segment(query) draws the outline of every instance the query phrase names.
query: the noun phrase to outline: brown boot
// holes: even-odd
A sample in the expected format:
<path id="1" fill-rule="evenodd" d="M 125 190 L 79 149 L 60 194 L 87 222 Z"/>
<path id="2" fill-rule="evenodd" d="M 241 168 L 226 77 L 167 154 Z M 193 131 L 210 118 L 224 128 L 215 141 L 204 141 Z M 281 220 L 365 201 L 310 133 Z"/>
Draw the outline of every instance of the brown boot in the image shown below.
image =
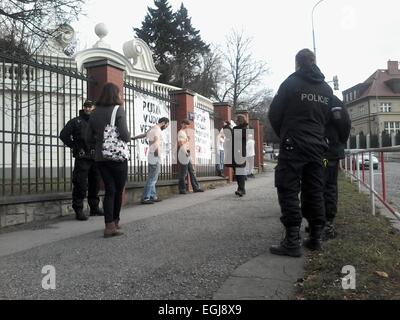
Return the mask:
<path id="1" fill-rule="evenodd" d="M 104 238 L 107 238 L 122 235 L 123 233 L 117 230 L 114 222 L 110 223 L 106 223 L 106 226 L 104 232 Z"/>
<path id="2" fill-rule="evenodd" d="M 119 230 L 123 229 L 122 228 L 119 224 L 119 221 L 114 221 L 116 229 Z"/>

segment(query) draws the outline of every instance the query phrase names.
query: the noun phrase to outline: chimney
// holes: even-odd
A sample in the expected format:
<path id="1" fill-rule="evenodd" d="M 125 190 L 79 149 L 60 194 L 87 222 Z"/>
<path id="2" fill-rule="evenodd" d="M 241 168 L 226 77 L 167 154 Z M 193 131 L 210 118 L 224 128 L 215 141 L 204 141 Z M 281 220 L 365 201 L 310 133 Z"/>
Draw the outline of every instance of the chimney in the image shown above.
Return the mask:
<path id="1" fill-rule="evenodd" d="M 388 64 L 388 71 L 389 75 L 400 75 L 399 64 L 399 62 L 397 61 L 390 61 L 389 59 Z"/>

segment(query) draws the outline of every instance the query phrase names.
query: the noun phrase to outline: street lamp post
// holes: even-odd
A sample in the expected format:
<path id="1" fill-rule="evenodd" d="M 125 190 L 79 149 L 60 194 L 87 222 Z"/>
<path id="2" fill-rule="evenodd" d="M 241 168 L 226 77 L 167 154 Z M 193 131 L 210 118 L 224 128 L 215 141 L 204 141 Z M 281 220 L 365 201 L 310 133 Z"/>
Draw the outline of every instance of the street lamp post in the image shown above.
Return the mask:
<path id="1" fill-rule="evenodd" d="M 316 58 L 316 48 L 315 39 L 314 22 L 314 11 L 319 4 L 325 0 L 319 0 L 314 6 L 312 10 L 312 28 L 313 44 L 313 48 L 315 56 Z"/>

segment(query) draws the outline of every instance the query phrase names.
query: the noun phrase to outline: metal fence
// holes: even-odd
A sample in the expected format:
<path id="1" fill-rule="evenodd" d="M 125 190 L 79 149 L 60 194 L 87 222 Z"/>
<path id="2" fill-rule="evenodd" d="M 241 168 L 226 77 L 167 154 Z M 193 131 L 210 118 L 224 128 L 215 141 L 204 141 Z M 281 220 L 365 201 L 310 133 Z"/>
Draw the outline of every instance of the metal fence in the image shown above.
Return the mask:
<path id="1" fill-rule="evenodd" d="M 11 55 L 1 52 L 0 58 L 0 193 L 3 197 L 25 194 L 56 192 L 62 192 L 71 190 L 71 180 L 73 164 L 73 159 L 71 155 L 58 138 L 60 131 L 68 120 L 76 116 L 86 96 L 88 79 L 85 74 L 79 73 L 73 60 L 66 58 L 37 56 L 28 58 Z"/>
<path id="2" fill-rule="evenodd" d="M 360 193 L 364 187 L 369 191 L 370 197 L 372 214 L 375 215 L 376 208 L 375 204 L 377 199 L 383 205 L 396 217 L 400 220 L 400 204 L 398 191 L 400 186 L 400 163 L 392 156 L 400 153 L 400 146 L 394 147 L 376 148 L 364 149 L 346 150 L 346 156 L 342 163 L 342 167 L 351 181 L 357 183 Z M 387 173 L 389 164 L 394 167 Z"/>
<path id="3" fill-rule="evenodd" d="M 156 115 L 152 121 L 146 119 L 146 123 L 156 124 L 156 120 L 162 116 L 168 117 L 172 123 L 175 119 L 175 112 L 176 104 L 168 90 L 162 91 L 155 88 L 152 84 L 139 86 L 129 81 L 125 81 L 124 86 L 124 97 L 128 123 L 128 128 L 132 136 L 138 135 L 140 133 L 144 133 L 148 127 L 144 128 L 140 128 L 140 124 L 144 119 L 135 119 L 135 116 L 142 116 L 142 113 L 135 109 L 139 108 L 143 109 L 143 105 L 140 105 L 138 101 L 145 101 L 145 99 L 155 108 L 164 108 L 163 114 L 156 114 L 159 112 L 154 112 Z M 147 141 L 140 142 L 138 140 L 130 142 L 131 159 L 129 164 L 128 177 L 128 182 L 144 182 L 147 180 L 148 170 L 147 161 L 140 149 L 139 143 L 147 143 Z M 173 166 L 173 148 L 170 140 L 165 146 L 165 157 L 162 161 L 159 180 L 166 180 L 177 179 L 177 171 L 176 166 Z M 172 127 L 167 130 L 173 130 Z M 138 99 L 140 95 L 142 99 Z"/>
<path id="4" fill-rule="evenodd" d="M 47 56 L 19 57 L 0 52 L 0 194 L 3 198 L 2 202 L 7 203 L 7 197 L 12 196 L 61 192 L 69 192 L 72 187 L 72 174 L 74 163 L 71 151 L 59 140 L 59 133 L 68 121 L 77 116 L 87 95 L 88 82 L 92 81 L 83 73 L 78 72 L 76 64 L 73 59 Z M 129 129 L 132 136 L 138 133 L 138 122 L 136 118 L 140 112 L 140 99 L 149 99 L 156 105 L 161 105 L 165 116 L 174 122 L 176 105 L 170 92 L 176 88 L 155 83 L 140 82 L 140 87 L 135 79 L 131 78 L 124 81 L 124 97 Z M 200 95 L 194 106 L 210 113 L 210 140 L 211 158 L 204 159 L 196 158 L 196 169 L 198 177 L 215 175 L 215 143 L 212 138 L 214 126 L 214 115 L 210 108 L 211 102 Z M 145 182 L 147 178 L 147 162 L 140 149 L 144 143 L 136 140 L 130 143 L 131 157 L 128 174 L 128 182 Z M 166 147 L 167 155 L 162 163 L 159 180 L 177 179 L 176 157 L 174 153 L 176 141 L 170 140 Z"/>

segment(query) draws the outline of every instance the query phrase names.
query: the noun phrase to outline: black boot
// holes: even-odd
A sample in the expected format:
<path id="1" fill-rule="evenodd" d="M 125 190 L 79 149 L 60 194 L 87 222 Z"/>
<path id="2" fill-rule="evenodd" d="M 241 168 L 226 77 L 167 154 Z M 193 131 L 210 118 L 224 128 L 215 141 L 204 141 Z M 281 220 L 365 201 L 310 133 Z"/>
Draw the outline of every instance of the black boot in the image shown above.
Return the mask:
<path id="1" fill-rule="evenodd" d="M 322 241 L 326 241 L 332 239 L 334 239 L 337 235 L 337 233 L 334 227 L 333 222 L 334 221 L 327 221 L 322 234 Z"/>
<path id="2" fill-rule="evenodd" d="M 95 208 L 90 208 L 90 216 L 104 216 L 104 211 L 98 207 L 93 207 Z"/>
<path id="3" fill-rule="evenodd" d="M 278 245 L 274 245 L 270 247 L 270 251 L 272 254 L 289 256 L 294 257 L 301 257 L 302 255 L 301 249 L 300 226 L 296 226 L 292 227 L 286 227 L 286 234 L 284 240 Z"/>
<path id="4" fill-rule="evenodd" d="M 323 225 L 310 225 L 310 230 L 309 237 L 308 239 L 304 241 L 304 246 L 313 251 L 316 250 L 321 250 L 322 234 L 324 227 Z"/>
<path id="5" fill-rule="evenodd" d="M 83 209 L 78 209 L 75 211 L 76 215 L 76 220 L 84 221 L 88 220 L 89 217 L 83 212 Z"/>

